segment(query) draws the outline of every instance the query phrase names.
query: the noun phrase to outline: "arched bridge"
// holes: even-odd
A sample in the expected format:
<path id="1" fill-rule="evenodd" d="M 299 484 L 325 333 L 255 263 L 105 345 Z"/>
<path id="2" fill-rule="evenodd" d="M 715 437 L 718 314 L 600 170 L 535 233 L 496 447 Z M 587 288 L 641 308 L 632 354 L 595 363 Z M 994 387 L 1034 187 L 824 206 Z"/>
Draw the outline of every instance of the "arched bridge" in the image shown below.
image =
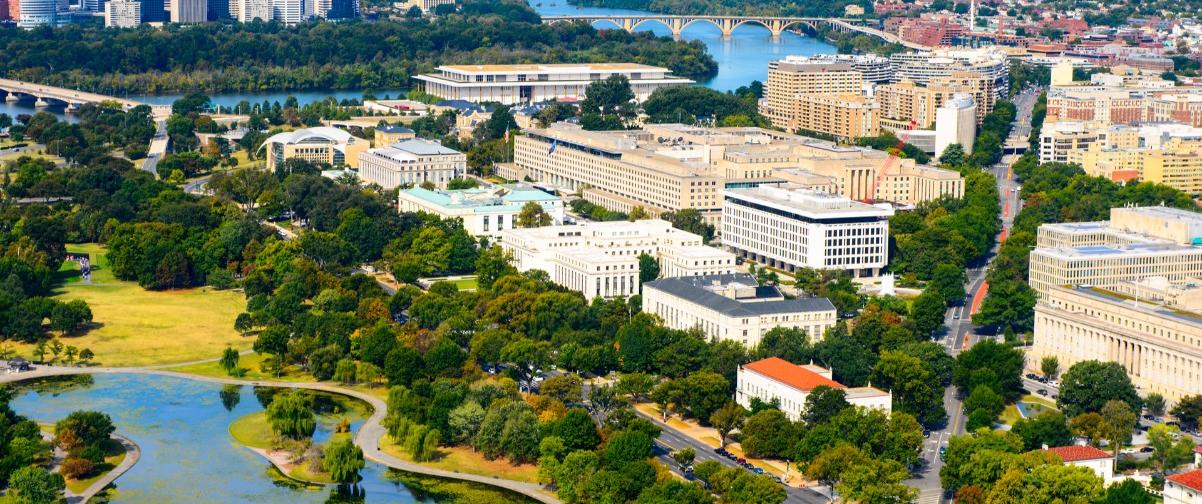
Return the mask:
<path id="1" fill-rule="evenodd" d="M 18 101 L 24 98 L 31 98 L 36 100 L 36 106 L 48 106 L 52 101 L 66 104 L 68 110 L 73 110 L 86 103 L 117 102 L 126 110 L 141 105 L 147 105 L 151 107 L 153 116 L 157 118 L 164 118 L 170 115 L 171 106 L 151 105 L 136 101 L 122 98 L 79 91 L 52 86 L 0 78 L 0 93 L 4 93 L 6 101 Z"/>
<path id="2" fill-rule="evenodd" d="M 727 16 L 642 15 L 576 15 L 572 16 L 542 16 L 543 22 L 550 24 L 562 22 L 582 22 L 592 24 L 603 21 L 611 23 L 630 33 L 646 23 L 658 23 L 668 28 L 674 37 L 679 37 L 685 28 L 695 23 L 708 23 L 720 29 L 724 38 L 729 38 L 735 28 L 747 24 L 760 25 L 768 29 L 773 37 L 778 37 L 787 29 L 800 26 L 806 26 L 816 31 L 824 27 L 840 32 L 848 32 L 855 31 L 880 38 L 888 42 L 901 44 L 911 49 L 921 50 L 930 49 L 926 46 L 906 41 L 893 34 L 870 27 L 854 24 L 848 20 L 836 18 L 804 17 Z"/>

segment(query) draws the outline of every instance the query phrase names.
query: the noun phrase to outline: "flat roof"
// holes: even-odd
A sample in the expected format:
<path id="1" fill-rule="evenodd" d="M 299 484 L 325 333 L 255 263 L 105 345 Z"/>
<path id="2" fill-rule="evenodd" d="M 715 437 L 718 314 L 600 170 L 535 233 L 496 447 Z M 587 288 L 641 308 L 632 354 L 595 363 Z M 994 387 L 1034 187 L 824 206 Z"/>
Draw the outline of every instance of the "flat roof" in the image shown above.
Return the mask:
<path id="1" fill-rule="evenodd" d="M 668 72 L 667 68 L 634 63 L 617 62 L 613 63 L 569 63 L 547 64 L 494 64 L 472 65 L 442 65 L 436 68 L 440 70 L 462 73 L 505 73 L 538 72 L 542 71 L 551 72 L 584 71 L 657 71 Z"/>
<path id="2" fill-rule="evenodd" d="M 819 191 L 794 187 L 782 187 L 760 186 L 755 188 L 737 189 L 728 189 L 723 192 L 727 197 L 767 206 L 788 212 L 817 219 L 860 218 L 870 217 L 886 218 L 894 213 L 892 209 L 886 209 L 852 200 L 840 195 L 834 195 Z"/>
<path id="3" fill-rule="evenodd" d="M 780 297 L 779 291 L 772 287 L 759 287 L 754 278 L 744 273 L 664 278 L 644 283 L 644 287 L 664 292 L 692 303 L 701 305 L 731 317 L 755 316 L 788 313 L 834 311 L 836 307 L 826 298 L 815 297 L 811 298 L 782 299 L 766 301 L 762 299 Z M 739 300 L 724 296 L 711 290 L 715 282 L 722 286 L 727 286 L 731 284 L 756 285 L 757 290 L 755 298 Z M 772 289 L 771 293 L 758 289 Z"/>
<path id="4" fill-rule="evenodd" d="M 1082 259 L 1101 258 L 1113 256 L 1151 256 L 1172 253 L 1184 254 L 1191 253 L 1202 253 L 1202 248 L 1172 243 L 1135 243 L 1115 246 L 1105 245 L 1094 245 L 1075 247 L 1047 247 L 1034 249 L 1031 253 L 1047 256 L 1057 256 L 1072 259 Z"/>

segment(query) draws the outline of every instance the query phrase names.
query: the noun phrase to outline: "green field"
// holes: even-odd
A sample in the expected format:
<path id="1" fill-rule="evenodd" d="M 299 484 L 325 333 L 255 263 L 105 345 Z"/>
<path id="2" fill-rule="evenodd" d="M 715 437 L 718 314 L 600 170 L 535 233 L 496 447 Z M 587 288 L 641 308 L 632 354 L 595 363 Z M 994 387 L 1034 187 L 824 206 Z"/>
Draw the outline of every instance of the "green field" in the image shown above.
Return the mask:
<path id="1" fill-rule="evenodd" d="M 90 254 L 93 267 L 91 284 L 84 284 L 75 262 L 66 262 L 60 273 L 62 283 L 55 293 L 59 300 L 82 299 L 88 303 L 93 313 L 94 327 L 84 335 L 62 338 L 63 343 L 80 349 L 89 348 L 95 353 L 95 363 L 106 366 L 139 366 L 178 363 L 217 358 L 227 345 L 241 350 L 250 348 L 254 339 L 239 335 L 233 328 L 234 318 L 244 309 L 245 301 L 241 292 L 215 290 L 206 288 L 166 291 L 147 291 L 135 283 L 115 279 L 104 256 L 104 248 L 97 244 L 68 245 L 69 252 Z M 32 345 L 23 345 L 15 349 L 32 358 Z"/>
<path id="2" fill-rule="evenodd" d="M 240 355 L 238 366 L 247 370 L 245 374 L 237 378 L 249 380 L 264 380 L 294 382 L 312 382 L 317 381 L 313 376 L 305 372 L 298 366 L 286 366 L 280 375 L 276 376 L 270 372 L 262 371 L 261 365 L 267 355 L 254 353 Z M 229 374 L 223 369 L 217 361 L 196 363 L 167 368 L 167 370 L 185 373 L 218 378 L 232 378 Z"/>
<path id="3" fill-rule="evenodd" d="M 270 449 L 276 436 L 273 432 L 264 412 L 260 411 L 239 418 L 230 424 L 229 431 L 234 440 L 241 444 L 252 448 L 265 449 Z"/>

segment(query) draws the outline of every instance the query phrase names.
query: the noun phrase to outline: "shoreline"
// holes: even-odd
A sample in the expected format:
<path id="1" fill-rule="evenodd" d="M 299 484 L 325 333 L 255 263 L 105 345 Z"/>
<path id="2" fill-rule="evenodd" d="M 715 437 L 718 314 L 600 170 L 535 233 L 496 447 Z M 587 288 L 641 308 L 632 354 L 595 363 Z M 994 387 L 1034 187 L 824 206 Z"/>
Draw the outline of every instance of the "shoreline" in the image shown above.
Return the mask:
<path id="1" fill-rule="evenodd" d="M 279 382 L 267 380 L 249 380 L 204 376 L 153 368 L 77 367 L 37 366 L 34 370 L 25 372 L 0 374 L 0 383 L 11 383 L 57 376 L 107 374 L 134 374 L 164 376 L 213 383 L 313 390 L 337 394 L 361 400 L 372 408 L 372 412 L 353 437 L 353 442 L 363 450 L 365 459 L 396 470 L 453 480 L 467 481 L 486 485 L 521 494 L 537 501 L 549 504 L 559 504 L 559 500 L 539 485 L 503 479 L 431 468 L 416 463 L 405 461 L 383 452 L 379 447 L 386 433 L 381 423 L 386 413 L 386 404 L 384 400 L 370 394 L 336 385 L 317 382 Z"/>

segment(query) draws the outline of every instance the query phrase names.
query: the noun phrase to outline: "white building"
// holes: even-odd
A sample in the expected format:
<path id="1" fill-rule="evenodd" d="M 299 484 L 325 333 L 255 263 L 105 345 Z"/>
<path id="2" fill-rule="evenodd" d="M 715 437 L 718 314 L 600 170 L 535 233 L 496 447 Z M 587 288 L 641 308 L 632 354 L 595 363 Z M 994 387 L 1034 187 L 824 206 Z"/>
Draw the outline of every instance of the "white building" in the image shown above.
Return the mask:
<path id="1" fill-rule="evenodd" d="M 285 25 L 293 25 L 301 23 L 308 17 L 308 13 L 311 9 L 306 9 L 306 4 L 314 0 L 271 0 L 273 20 L 277 21 Z"/>
<path id="2" fill-rule="evenodd" d="M 821 54 L 812 56 L 792 55 L 786 56 L 782 61 L 787 63 L 804 64 L 820 64 L 843 63 L 848 64 L 855 70 L 861 73 L 865 82 L 874 83 L 887 83 L 891 81 L 893 76 L 892 62 L 889 58 L 872 54 Z M 778 62 L 769 62 L 769 69 L 773 68 Z"/>
<path id="3" fill-rule="evenodd" d="M 1191 471 L 1172 475 L 1165 478 L 1165 484 L 1163 492 L 1164 504 L 1202 504 L 1202 468 Z"/>
<path id="4" fill-rule="evenodd" d="M 235 0 L 230 4 L 237 4 L 236 12 L 230 13 L 240 22 L 249 22 L 258 19 L 264 22 L 269 22 L 274 19 L 274 9 L 272 0 Z M 232 11 L 236 9 L 231 8 Z"/>
<path id="5" fill-rule="evenodd" d="M 130 28 L 135 27 L 141 24 L 141 2 L 136 0 L 111 0 L 106 2 L 104 7 L 105 15 L 105 26 L 111 28 Z"/>
<path id="6" fill-rule="evenodd" d="M 553 281 L 569 289 L 581 292 L 588 298 L 599 297 L 610 298 L 622 296 L 629 297 L 639 292 L 639 256 L 645 254 L 655 258 L 659 263 L 662 275 L 668 277 L 734 273 L 735 259 L 732 254 L 702 244 L 701 236 L 674 228 L 666 220 L 650 219 L 631 222 L 591 222 L 578 225 L 551 226 L 523 229 L 506 229 L 501 233 L 500 245 L 513 256 L 514 263 L 519 271 L 545 270 Z"/>
<path id="7" fill-rule="evenodd" d="M 426 212 L 448 219 L 461 219 L 465 230 L 472 235 L 499 238 L 502 231 L 518 227 L 518 217 L 524 206 L 530 202 L 537 203 L 551 219 L 553 224 L 563 224 L 564 204 L 562 199 L 526 184 L 508 184 L 481 188 L 458 190 L 430 190 L 418 187 L 398 191 L 398 210 L 404 212 Z"/>
<path id="8" fill-rule="evenodd" d="M 759 286 L 753 277 L 745 273 L 663 278 L 643 284 L 642 311 L 659 315 L 667 327 L 683 330 L 698 328 L 710 339 L 734 340 L 751 349 L 759 344 L 763 334 L 776 327 L 788 327 L 805 330 L 812 343 L 821 340 L 826 330 L 834 326 L 837 320 L 836 309 L 827 298 L 808 298 L 786 299 L 776 286 Z"/>
<path id="9" fill-rule="evenodd" d="M 950 144 L 960 144 L 966 154 L 971 154 L 976 133 L 976 106 L 971 95 L 963 94 L 954 97 L 936 110 L 935 139 L 935 157 L 939 158 Z"/>
<path id="10" fill-rule="evenodd" d="M 815 365 L 798 366 L 776 357 L 771 357 L 740 366 L 737 371 L 736 402 L 749 409 L 753 398 L 768 403 L 775 399 L 779 401 L 779 407 L 792 421 L 799 421 L 804 412 L 806 399 L 813 390 L 820 386 L 843 390 L 848 403 L 854 406 L 884 410 L 887 415 L 892 411 L 892 393 L 869 387 L 849 388 L 833 380 L 831 370 Z"/>
<path id="11" fill-rule="evenodd" d="M 170 19 L 172 23 L 187 24 L 203 23 L 207 21 L 208 0 L 170 0 Z"/>
<path id="12" fill-rule="evenodd" d="M 387 147 L 370 149 L 359 155 L 359 170 L 360 178 L 369 183 L 375 183 L 386 189 L 407 185 L 412 186 L 420 186 L 427 181 L 439 188 L 445 188 L 448 182 L 455 178 L 461 178 L 466 172 L 466 157 L 463 153 L 441 145 L 439 142 L 416 138 L 393 144 Z"/>
<path id="13" fill-rule="evenodd" d="M 1000 49 L 992 46 L 978 49 L 946 48 L 929 51 L 896 53 L 890 56 L 893 70 L 893 82 L 908 80 L 925 87 L 932 78 L 951 76 L 954 71 L 970 71 L 991 79 L 993 84 L 993 92 L 998 99 L 1003 99 L 1009 91 L 1009 68 L 1007 54 Z"/>
<path id="14" fill-rule="evenodd" d="M 1091 470 L 1107 485 L 1115 481 L 1114 474 L 1115 458 L 1112 453 L 1091 446 L 1077 445 L 1045 448 L 1044 451 L 1054 454 L 1060 458 L 1065 465 L 1085 467 Z"/>
<path id="15" fill-rule="evenodd" d="M 595 63 L 591 64 L 529 64 L 507 65 L 446 65 L 437 67 L 438 73 L 416 75 L 416 79 L 424 83 L 425 92 L 449 100 L 464 100 L 474 102 L 497 102 L 508 105 L 540 102 L 550 100 L 584 100 L 586 87 L 593 82 L 603 80 L 613 75 L 622 75 L 628 79 L 636 100 L 643 101 L 654 91 L 662 87 L 692 84 L 692 80 L 671 76 L 666 68 L 630 63 Z"/>
<path id="16" fill-rule="evenodd" d="M 857 276 L 866 275 L 874 276 L 888 263 L 888 218 L 894 214 L 892 208 L 883 208 L 854 201 L 848 198 L 811 190 L 762 186 L 754 188 L 725 190 L 721 221 L 722 244 L 738 254 L 760 263 L 790 271 L 803 268 L 848 270 Z"/>
<path id="17" fill-rule="evenodd" d="M 20 17 L 16 19 L 18 27 L 28 29 L 44 26 L 56 27 L 59 22 L 57 15 L 59 9 L 57 0 L 19 0 L 19 11 Z"/>

